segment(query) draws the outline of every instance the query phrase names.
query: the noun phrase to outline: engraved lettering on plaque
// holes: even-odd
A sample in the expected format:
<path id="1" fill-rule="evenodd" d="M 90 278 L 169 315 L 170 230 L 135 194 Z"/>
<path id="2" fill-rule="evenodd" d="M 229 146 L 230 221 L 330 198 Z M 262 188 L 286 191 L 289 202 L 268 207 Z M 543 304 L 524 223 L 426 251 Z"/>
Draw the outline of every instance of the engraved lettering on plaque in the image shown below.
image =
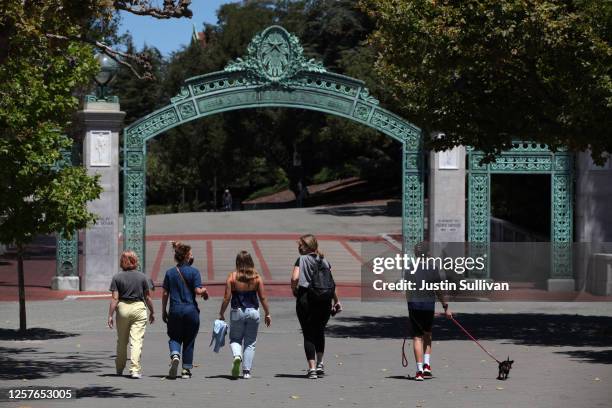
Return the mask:
<path id="1" fill-rule="evenodd" d="M 112 163 L 112 159 L 111 155 L 112 151 L 111 144 L 111 131 L 89 131 L 90 149 L 89 153 L 90 159 L 90 167 L 109 167 Z"/>
<path id="2" fill-rule="evenodd" d="M 447 150 L 438 152 L 438 169 L 459 169 L 459 152 L 457 148 Z"/>
<path id="3" fill-rule="evenodd" d="M 460 219 L 456 219 L 440 219 L 436 220 L 435 227 L 438 232 L 445 232 L 454 233 L 458 231 L 462 227 L 462 223 Z"/>

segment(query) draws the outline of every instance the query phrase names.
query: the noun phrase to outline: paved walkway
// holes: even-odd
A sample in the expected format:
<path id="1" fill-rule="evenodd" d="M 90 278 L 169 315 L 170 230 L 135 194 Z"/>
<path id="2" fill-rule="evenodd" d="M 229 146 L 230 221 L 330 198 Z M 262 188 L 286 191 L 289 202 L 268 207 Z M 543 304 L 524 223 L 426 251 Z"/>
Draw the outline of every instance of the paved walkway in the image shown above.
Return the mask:
<path id="1" fill-rule="evenodd" d="M 203 281 L 212 286 L 221 285 L 235 264 L 235 256 L 241 250 L 248 250 L 253 256 L 257 268 L 272 287 L 280 286 L 272 291 L 276 296 L 290 296 L 286 284 L 297 256 L 296 239 L 305 232 L 317 234 L 321 248 L 333 265 L 335 278 L 341 286 L 351 287 L 348 293 L 358 297 L 361 268 L 361 251 L 364 242 L 376 242 L 387 248 L 394 248 L 393 239 L 382 237 L 397 236 L 401 231 L 401 217 L 392 217 L 385 215 L 385 206 L 378 202 L 360 204 L 300 209 L 266 210 L 231 212 L 188 213 L 147 216 L 147 230 L 145 255 L 146 273 L 156 284 L 161 285 L 165 271 L 174 265 L 171 240 L 180 240 L 192 245 L 195 258 L 195 265 L 201 272 Z M 51 279 L 55 274 L 55 237 L 43 237 L 30 247 L 25 265 L 26 294 L 29 300 L 61 299 L 70 295 L 85 295 L 93 293 L 58 292 L 50 290 Z M 15 257 L 0 257 L 0 300 L 17 300 L 17 275 Z"/>
<path id="2" fill-rule="evenodd" d="M 397 248 L 401 227 L 401 217 L 386 216 L 385 205 L 375 202 L 357 205 L 349 205 L 296 209 L 203 213 L 190 213 L 147 216 L 146 258 L 146 273 L 159 287 L 163 280 L 164 272 L 174 265 L 170 240 L 181 240 L 192 245 L 195 258 L 195 266 L 200 270 L 203 280 L 213 296 L 221 296 L 226 276 L 234 267 L 236 254 L 243 249 L 252 253 L 257 268 L 265 277 L 270 297 L 292 297 L 287 283 L 297 255 L 296 241 L 300 235 L 310 232 L 316 234 L 320 242 L 320 247 L 332 264 L 334 275 L 343 297 L 361 297 L 361 268 L 363 255 L 371 258 L 373 246 L 377 255 Z M 82 292 L 54 291 L 50 289 L 51 280 L 55 273 L 55 237 L 42 237 L 31 247 L 25 265 L 26 296 L 29 301 L 63 299 L 69 296 L 98 296 L 109 292 Z M 612 297 L 598 298 L 584 292 L 555 293 L 513 286 L 512 292 L 497 296 L 506 300 L 526 299 L 554 300 L 611 300 Z M 0 301 L 14 301 L 18 299 L 16 262 L 14 256 L 0 257 Z M 157 290 L 153 296 L 160 297 L 161 291 Z M 364 252 L 366 244 L 369 249 Z"/>
<path id="3" fill-rule="evenodd" d="M 147 237 L 147 274 L 156 282 L 163 280 L 163 272 L 174 266 L 173 253 L 170 241 L 179 240 L 192 246 L 194 257 L 194 266 L 200 270 L 204 281 L 213 283 L 224 281 L 228 273 L 234 268 L 236 254 L 241 250 L 246 250 L 252 254 L 256 267 L 268 282 L 287 282 L 298 254 L 296 242 L 300 234 L 231 234 L 152 235 Z M 384 244 L 390 249 L 395 248 L 392 243 L 378 236 L 349 236 L 324 234 L 318 236 L 319 244 L 326 257 L 332 262 L 335 278 L 342 283 L 359 283 L 360 279 L 362 259 L 362 243 L 367 242 L 375 242 Z"/>
<path id="4" fill-rule="evenodd" d="M 233 381 L 228 377 L 231 357 L 227 346 L 217 355 L 208 348 L 211 325 L 220 303 L 220 299 L 212 299 L 202 305 L 202 324 L 196 347 L 194 377 L 190 380 L 167 380 L 167 341 L 164 324 L 160 321 L 147 328 L 144 345 L 142 380 L 114 376 L 115 332 L 104 327 L 107 301 L 71 302 L 33 302 L 28 305 L 29 327 L 37 327 L 27 339 L 15 334 L 18 312 L 16 303 L 0 303 L 0 378 L 3 387 L 50 386 L 68 386 L 77 389 L 79 400 L 0 402 L 1 407 L 106 407 L 118 404 L 131 407 L 300 407 L 512 407 L 609 407 L 612 403 L 612 335 L 612 310 L 610 303 L 468 303 L 452 305 L 458 319 L 498 358 L 511 357 L 515 362 L 508 381 L 496 381 L 497 365 L 443 317 L 435 319 L 433 364 L 435 378 L 418 384 L 408 378 L 414 374 L 414 362 L 409 352 L 409 368 L 401 366 L 401 347 L 406 328 L 405 307 L 402 302 L 345 302 L 345 311 L 331 320 L 328 331 L 325 378 L 314 381 L 305 379 L 302 343 L 292 301 L 272 300 L 273 326 L 260 329 L 252 379 Z"/>

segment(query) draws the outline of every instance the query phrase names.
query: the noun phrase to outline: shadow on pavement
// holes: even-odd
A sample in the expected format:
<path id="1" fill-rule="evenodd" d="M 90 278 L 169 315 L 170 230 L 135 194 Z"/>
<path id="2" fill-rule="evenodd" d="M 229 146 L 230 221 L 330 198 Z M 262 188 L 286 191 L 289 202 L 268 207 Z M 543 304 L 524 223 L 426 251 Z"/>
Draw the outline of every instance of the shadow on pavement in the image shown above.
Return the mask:
<path id="1" fill-rule="evenodd" d="M 555 353 L 561 354 L 565 354 L 576 360 L 585 360 L 581 362 L 608 364 L 612 364 L 612 349 L 610 350 L 583 350 L 561 351 Z"/>
<path id="2" fill-rule="evenodd" d="M 153 398 L 153 396 L 141 393 L 135 392 L 124 392 L 118 388 L 107 386 L 91 386 L 75 390 L 78 399 L 85 398 Z"/>
<path id="3" fill-rule="evenodd" d="M 79 333 L 73 333 L 58 331 L 46 328 L 35 328 L 27 329 L 25 333 L 22 333 L 17 330 L 0 328 L 0 340 L 5 341 L 37 340 L 42 340 L 61 339 L 63 338 L 79 336 Z"/>
<path id="4" fill-rule="evenodd" d="M 349 216 L 387 216 L 387 205 L 361 205 L 363 206 L 348 205 L 344 206 L 339 206 L 319 208 L 310 211 L 315 214 L 320 215 Z"/>
<path id="5" fill-rule="evenodd" d="M 54 377 L 65 374 L 76 373 L 88 373 L 95 372 L 105 367 L 105 364 L 93 361 L 99 357 L 86 353 L 81 353 L 68 356 L 60 356 L 56 353 L 46 352 L 39 352 L 33 348 L 10 348 L 0 347 L 0 380 L 42 379 Z M 7 356 L 25 354 L 29 357 L 26 359 L 17 359 Z"/>
<path id="6" fill-rule="evenodd" d="M 407 380 L 411 380 L 414 378 L 409 375 L 391 375 L 393 376 L 388 376 L 384 378 L 390 379 Z"/>
<path id="7" fill-rule="evenodd" d="M 477 314 L 462 313 L 456 318 L 477 340 L 508 340 L 517 344 L 550 346 L 601 347 L 612 346 L 612 317 L 598 316 L 531 314 Z M 337 317 L 335 321 L 342 324 L 335 324 L 328 326 L 327 332 L 330 337 L 378 338 L 403 338 L 409 334 L 407 316 L 395 316 L 383 317 L 363 316 L 361 317 Z M 437 317 L 434 321 L 433 336 L 435 341 L 454 340 L 467 340 L 466 335 L 450 321 L 442 317 Z"/>
<path id="8" fill-rule="evenodd" d="M 234 377 L 230 375 L 215 375 L 211 376 L 207 376 L 204 378 L 219 379 L 225 379 L 235 381 L 239 379 L 239 377 Z"/>
<path id="9" fill-rule="evenodd" d="M 306 374 L 275 374 L 274 377 L 279 378 L 291 378 L 300 379 L 304 379 L 306 378 Z"/>

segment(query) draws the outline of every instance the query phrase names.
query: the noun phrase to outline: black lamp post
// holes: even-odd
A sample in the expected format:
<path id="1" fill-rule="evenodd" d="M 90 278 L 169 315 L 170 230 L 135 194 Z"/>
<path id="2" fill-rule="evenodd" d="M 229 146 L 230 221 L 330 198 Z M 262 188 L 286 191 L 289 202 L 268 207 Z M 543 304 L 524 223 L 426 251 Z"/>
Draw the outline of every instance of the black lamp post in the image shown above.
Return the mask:
<path id="1" fill-rule="evenodd" d="M 103 101 L 106 97 L 105 90 L 106 92 L 106 87 L 114 78 L 119 68 L 118 63 L 113 59 L 107 55 L 103 53 L 97 53 L 94 58 L 100 65 L 100 70 L 94 78 L 98 86 L 97 89 L 97 98 Z"/>

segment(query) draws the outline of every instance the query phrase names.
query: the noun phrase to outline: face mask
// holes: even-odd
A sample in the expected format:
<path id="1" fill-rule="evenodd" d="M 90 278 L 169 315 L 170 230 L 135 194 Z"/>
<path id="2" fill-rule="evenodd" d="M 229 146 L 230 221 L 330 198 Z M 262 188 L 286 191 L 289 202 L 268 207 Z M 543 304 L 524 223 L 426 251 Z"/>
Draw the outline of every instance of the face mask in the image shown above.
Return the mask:
<path id="1" fill-rule="evenodd" d="M 194 261 L 194 258 L 192 257 L 187 261 L 189 262 L 187 262 L 190 267 L 193 263 Z"/>

